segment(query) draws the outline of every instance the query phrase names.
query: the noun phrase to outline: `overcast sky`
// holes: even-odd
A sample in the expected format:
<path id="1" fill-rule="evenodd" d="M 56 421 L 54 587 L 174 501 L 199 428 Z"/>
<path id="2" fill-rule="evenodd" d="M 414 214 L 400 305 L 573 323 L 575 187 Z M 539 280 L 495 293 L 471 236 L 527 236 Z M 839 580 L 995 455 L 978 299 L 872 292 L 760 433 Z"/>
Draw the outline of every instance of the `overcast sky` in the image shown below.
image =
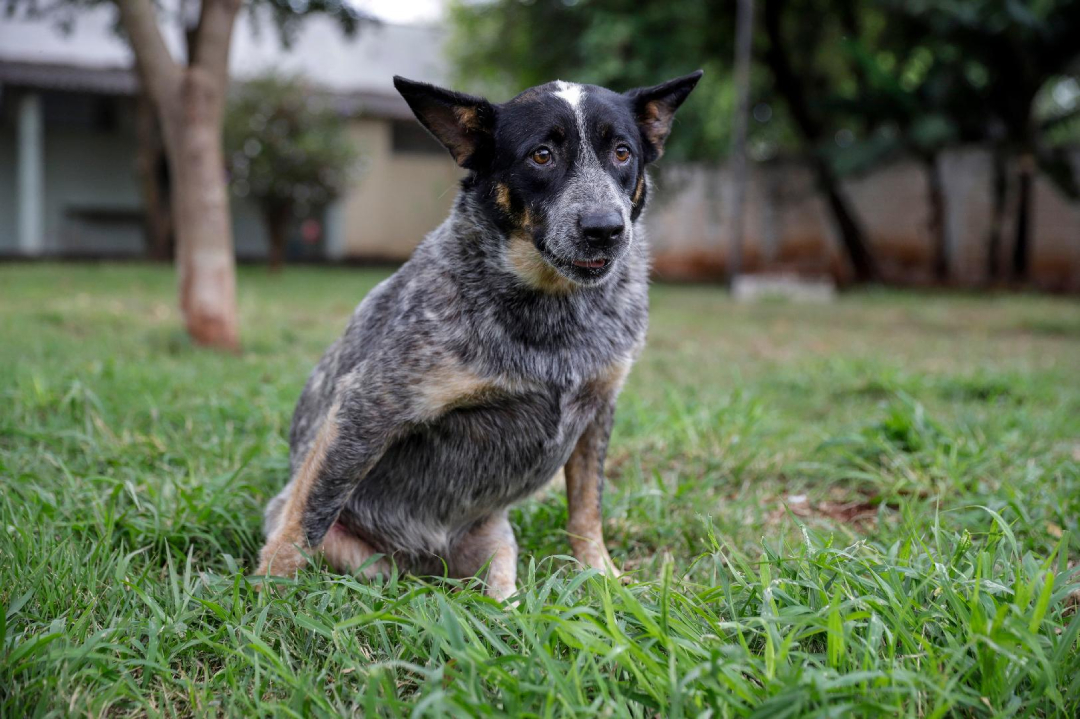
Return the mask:
<path id="1" fill-rule="evenodd" d="M 387 22 L 394 23 L 428 22 L 441 19 L 443 12 L 444 0 L 351 0 L 354 5 L 373 14 Z"/>

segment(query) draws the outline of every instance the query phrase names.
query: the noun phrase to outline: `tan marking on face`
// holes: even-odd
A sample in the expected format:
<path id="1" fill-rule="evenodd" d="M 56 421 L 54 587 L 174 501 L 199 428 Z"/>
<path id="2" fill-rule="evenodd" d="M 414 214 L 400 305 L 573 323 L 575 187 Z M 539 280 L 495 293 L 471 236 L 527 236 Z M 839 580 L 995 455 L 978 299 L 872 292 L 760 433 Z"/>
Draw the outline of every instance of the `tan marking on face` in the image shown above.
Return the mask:
<path id="1" fill-rule="evenodd" d="M 658 157 L 663 154 L 663 144 L 670 131 L 671 122 L 674 114 L 668 105 L 655 101 L 647 102 L 640 118 L 643 128 L 644 134 L 655 147 L 658 153 Z"/>
<path id="2" fill-rule="evenodd" d="M 632 203 L 635 207 L 640 204 L 644 193 L 645 187 L 644 175 L 640 175 L 638 179 L 632 198 Z"/>
<path id="3" fill-rule="evenodd" d="M 503 183 L 498 183 L 495 187 L 496 203 L 503 211 L 509 214 L 511 210 L 510 193 L 509 187 Z"/>
<path id="4" fill-rule="evenodd" d="M 315 441 L 298 472 L 292 481 L 293 487 L 279 517 L 275 533 L 268 540 L 260 553 L 260 565 L 257 571 L 258 575 L 293 576 L 306 561 L 299 548 L 306 548 L 307 541 L 302 526 L 302 519 L 309 496 L 325 461 L 327 451 L 336 440 L 338 431 L 336 418 L 340 405 L 335 403 L 328 412 L 321 425 Z"/>
<path id="5" fill-rule="evenodd" d="M 479 116 L 475 108 L 464 106 L 458 106 L 454 108 L 455 116 L 461 126 L 468 130 L 475 130 L 480 127 Z"/>
<path id="6" fill-rule="evenodd" d="M 543 259 L 533 242 L 523 235 L 513 235 L 510 240 L 507 250 L 507 260 L 513 272 L 528 285 L 535 289 L 553 294 L 568 294 L 576 289 L 576 285 L 562 275 Z"/>

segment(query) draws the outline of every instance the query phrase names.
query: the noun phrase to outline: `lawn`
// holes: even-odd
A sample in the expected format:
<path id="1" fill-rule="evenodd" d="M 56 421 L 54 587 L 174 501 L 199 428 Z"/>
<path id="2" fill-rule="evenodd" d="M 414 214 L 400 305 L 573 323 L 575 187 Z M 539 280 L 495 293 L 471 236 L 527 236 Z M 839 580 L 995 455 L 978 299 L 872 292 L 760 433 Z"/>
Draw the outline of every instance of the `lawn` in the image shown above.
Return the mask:
<path id="1" fill-rule="evenodd" d="M 735 305 L 717 287 L 655 286 L 649 346 L 621 398 L 609 459 L 605 527 L 612 555 L 631 575 L 625 585 L 582 571 L 566 556 L 565 499 L 555 491 L 523 503 L 512 514 L 522 552 L 520 606 L 509 610 L 483 597 L 472 583 L 399 576 L 373 584 L 312 569 L 279 593 L 254 591 L 262 504 L 287 481 L 287 421 L 307 373 L 382 271 L 293 268 L 274 278 L 258 267 L 240 271 L 243 355 L 223 355 L 192 347 L 179 329 L 174 276 L 166 267 L 0 265 L 0 716 L 398 715 L 821 716 L 1080 716 L 1080 570 L 1072 568 L 1080 554 L 1080 308 L 1076 301 L 1041 297 L 858 292 L 829 306 Z"/>

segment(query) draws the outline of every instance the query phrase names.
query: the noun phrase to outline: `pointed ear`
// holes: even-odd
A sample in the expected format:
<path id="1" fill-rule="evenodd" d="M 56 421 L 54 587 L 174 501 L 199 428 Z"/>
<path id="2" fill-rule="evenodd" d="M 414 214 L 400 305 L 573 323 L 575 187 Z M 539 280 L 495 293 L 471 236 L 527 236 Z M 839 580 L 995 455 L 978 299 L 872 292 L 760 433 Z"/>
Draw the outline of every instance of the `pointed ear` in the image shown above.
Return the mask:
<path id="1" fill-rule="evenodd" d="M 645 162 L 651 162 L 657 159 L 663 154 L 664 144 L 670 132 L 675 112 L 694 88 L 703 74 L 702 69 L 685 76 L 673 79 L 656 86 L 631 90 L 624 94 L 630 99 L 645 145 Z"/>
<path id="2" fill-rule="evenodd" d="M 459 165 L 464 168 L 475 170 L 490 160 L 493 144 L 493 135 L 495 111 L 493 106 L 485 99 L 451 91 L 425 83 L 408 80 L 399 76 L 394 76 L 394 84 L 422 125 L 442 144 L 446 147 Z"/>

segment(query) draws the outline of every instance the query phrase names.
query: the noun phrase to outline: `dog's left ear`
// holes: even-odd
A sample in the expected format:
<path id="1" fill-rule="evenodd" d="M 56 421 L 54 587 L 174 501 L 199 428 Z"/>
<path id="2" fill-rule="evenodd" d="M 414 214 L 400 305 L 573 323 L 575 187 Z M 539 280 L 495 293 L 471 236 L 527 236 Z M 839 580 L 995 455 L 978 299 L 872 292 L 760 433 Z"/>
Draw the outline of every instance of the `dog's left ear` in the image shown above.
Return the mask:
<path id="1" fill-rule="evenodd" d="M 478 169 L 491 159 L 495 111 L 493 106 L 485 99 L 394 76 L 394 84 L 420 122 L 437 140 L 447 148 L 460 167 L 473 170 Z"/>
<path id="2" fill-rule="evenodd" d="M 624 94 L 630 99 L 639 126 L 644 144 L 644 162 L 651 162 L 657 159 L 663 154 L 665 142 L 670 132 L 675 112 L 694 88 L 704 73 L 701 69 L 692 73 L 652 87 L 633 89 Z"/>

